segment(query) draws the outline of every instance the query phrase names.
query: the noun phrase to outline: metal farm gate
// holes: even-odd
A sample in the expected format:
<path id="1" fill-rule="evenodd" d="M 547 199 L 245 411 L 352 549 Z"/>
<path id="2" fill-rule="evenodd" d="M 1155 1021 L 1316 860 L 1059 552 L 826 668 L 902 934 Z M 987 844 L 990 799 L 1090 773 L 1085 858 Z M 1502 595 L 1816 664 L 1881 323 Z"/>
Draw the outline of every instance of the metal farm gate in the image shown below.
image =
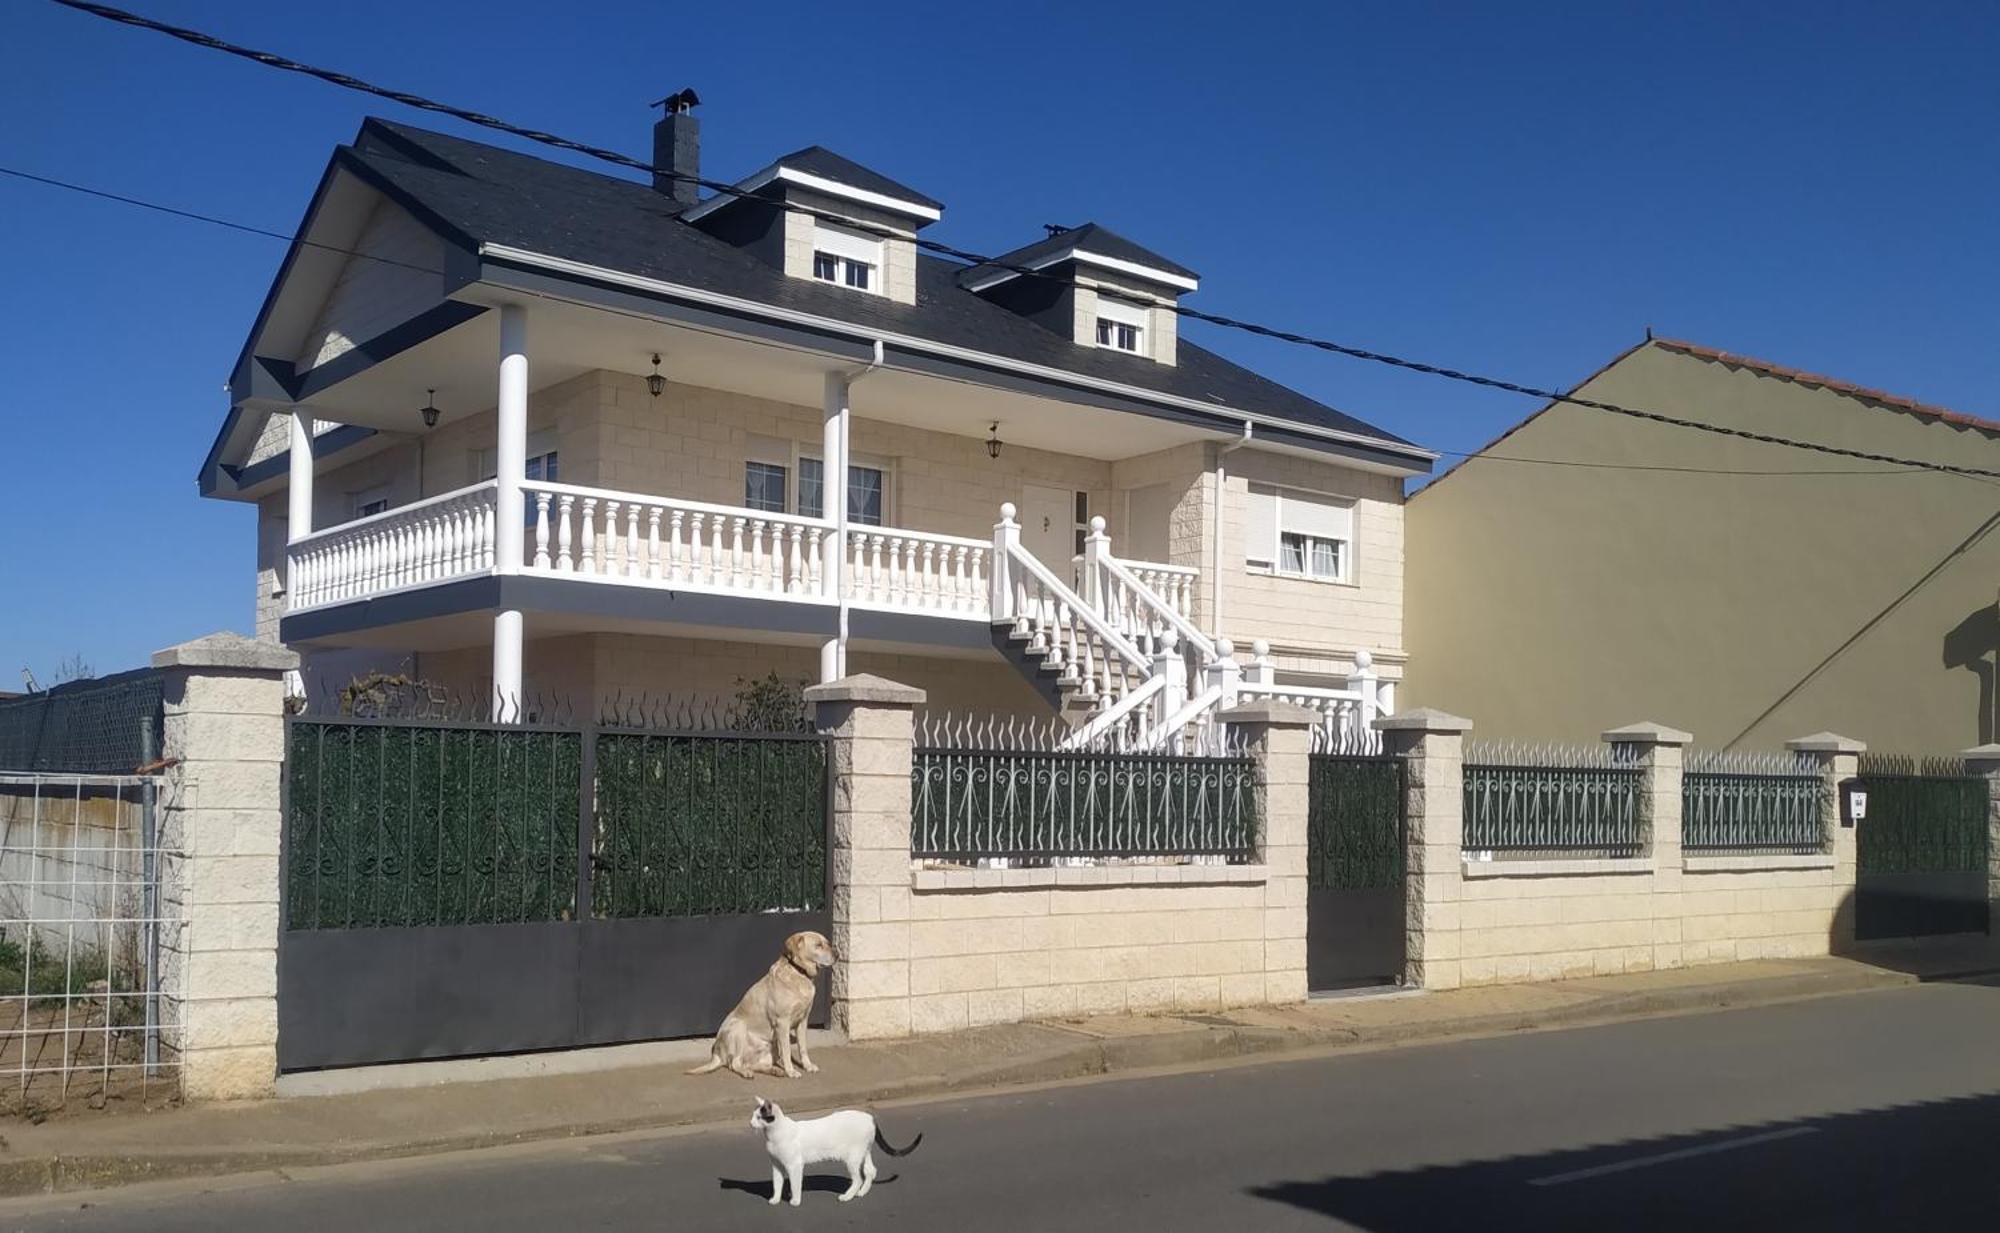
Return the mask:
<path id="1" fill-rule="evenodd" d="M 815 734 L 487 724 L 296 716 L 288 720 L 278 1046 L 281 1070 L 562 1048 L 710 1033 L 796 930 L 827 931 L 827 746 Z M 810 1022 L 826 1023 L 825 990 Z"/>
<path id="2" fill-rule="evenodd" d="M 1401 981 L 1406 964 L 1405 885 L 1406 881 L 1404 765 L 1398 757 L 1314 753 L 1310 760 L 1307 901 L 1307 969 L 1309 990 L 1318 991 Z"/>
<path id="3" fill-rule="evenodd" d="M 1988 791 L 1985 779 L 1967 774 L 1957 761 L 1864 757 L 1856 786 L 1866 793 L 1866 813 L 1857 824 L 1856 938 L 1862 940 L 1988 931 Z"/>

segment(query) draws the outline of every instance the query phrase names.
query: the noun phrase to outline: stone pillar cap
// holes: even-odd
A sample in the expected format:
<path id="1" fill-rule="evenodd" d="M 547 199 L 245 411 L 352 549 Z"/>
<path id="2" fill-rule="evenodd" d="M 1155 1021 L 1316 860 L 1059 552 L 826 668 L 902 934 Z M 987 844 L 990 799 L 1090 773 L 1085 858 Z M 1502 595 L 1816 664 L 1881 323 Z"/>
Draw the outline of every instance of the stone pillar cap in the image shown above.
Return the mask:
<path id="1" fill-rule="evenodd" d="M 1421 732 L 1447 734 L 1461 734 L 1472 729 L 1472 721 L 1432 708 L 1417 708 L 1373 720 L 1373 727 L 1379 731 Z"/>
<path id="2" fill-rule="evenodd" d="M 1267 699 L 1242 704 L 1217 712 L 1217 718 L 1223 722 L 1237 724 L 1262 724 L 1275 727 L 1313 727 L 1322 722 L 1323 716 L 1318 712 L 1303 706 L 1277 699 Z"/>
<path id="3" fill-rule="evenodd" d="M 1847 754 L 1859 754 L 1867 751 L 1867 746 L 1865 742 L 1828 732 L 1823 732 L 1787 741 L 1786 748 L 1800 752 Z"/>
<path id="4" fill-rule="evenodd" d="M 297 669 L 301 659 L 295 651 L 281 645 L 224 631 L 215 633 L 157 651 L 151 656 L 151 666 L 157 669 L 194 669 L 203 668 L 242 671 L 281 672 Z"/>
<path id="5" fill-rule="evenodd" d="M 2000 743 L 1988 743 L 1967 749 L 1961 752 L 1960 756 L 1969 761 L 2000 761 Z"/>
<path id="6" fill-rule="evenodd" d="M 889 680 L 873 674 L 852 674 L 832 682 L 811 686 L 804 690 L 802 696 L 806 703 L 867 703 L 887 705 L 917 706 L 923 704 L 927 696 L 924 690 Z"/>
<path id="7" fill-rule="evenodd" d="M 1686 746 L 1694 739 L 1690 733 L 1649 721 L 1626 725 L 1604 731 L 1601 738 L 1605 743 L 1622 744 L 1649 744 L 1667 746 Z"/>

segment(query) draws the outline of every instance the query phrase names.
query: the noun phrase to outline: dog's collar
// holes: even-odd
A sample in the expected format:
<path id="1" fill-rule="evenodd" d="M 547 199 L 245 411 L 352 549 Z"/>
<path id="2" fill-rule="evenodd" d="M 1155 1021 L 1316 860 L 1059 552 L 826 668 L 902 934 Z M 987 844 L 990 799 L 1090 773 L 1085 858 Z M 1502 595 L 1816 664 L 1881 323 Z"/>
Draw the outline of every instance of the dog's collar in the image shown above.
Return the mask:
<path id="1" fill-rule="evenodd" d="M 784 957 L 784 961 L 796 971 L 805 976 L 810 980 L 816 979 L 816 968 L 809 968 L 798 963 L 788 952 Z"/>

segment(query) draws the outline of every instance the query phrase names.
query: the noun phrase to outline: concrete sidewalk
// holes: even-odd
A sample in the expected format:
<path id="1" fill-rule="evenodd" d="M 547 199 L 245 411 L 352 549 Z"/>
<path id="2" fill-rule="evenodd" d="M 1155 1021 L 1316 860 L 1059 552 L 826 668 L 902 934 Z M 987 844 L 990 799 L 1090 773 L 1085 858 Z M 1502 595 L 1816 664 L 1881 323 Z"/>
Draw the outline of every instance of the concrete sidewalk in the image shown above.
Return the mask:
<path id="1" fill-rule="evenodd" d="M 39 1125 L 8 1126 L 0 1155 L 0 1194 L 17 1195 L 188 1176 L 272 1170 L 441 1152 L 492 1145 L 740 1119 L 755 1093 L 776 1096 L 798 1111 L 1315 1050 L 1367 1048 L 1767 1003 L 1911 985 L 1928 976 L 1994 969 L 1990 949 L 1938 959 L 1900 951 L 1889 964 L 1842 959 L 1774 960 L 1532 985 L 1320 999 L 1296 1007 L 1000 1026 L 911 1040 L 814 1047 L 823 1072 L 796 1081 L 685 1075 L 686 1057 L 591 1071 L 412 1086 L 242 1104 L 59 1116 Z"/>

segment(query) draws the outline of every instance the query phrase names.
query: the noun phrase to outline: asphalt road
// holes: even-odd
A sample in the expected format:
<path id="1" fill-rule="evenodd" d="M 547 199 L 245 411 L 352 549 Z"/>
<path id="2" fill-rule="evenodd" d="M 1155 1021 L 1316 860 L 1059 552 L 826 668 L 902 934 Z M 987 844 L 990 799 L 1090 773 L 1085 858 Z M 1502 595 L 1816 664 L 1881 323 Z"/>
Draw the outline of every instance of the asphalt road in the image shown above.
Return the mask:
<path id="1" fill-rule="evenodd" d="M 872 1195 L 849 1205 L 834 1202 L 844 1179 L 822 1172 L 801 1209 L 767 1207 L 768 1166 L 745 1120 L 741 1126 L 499 1149 L 444 1158 L 0 1204 L 0 1229 L 317 1231 L 794 1230 L 1092 1231 L 1575 1229 L 1712 1233 L 1719 1229 L 1988 1229 L 2000 1227 L 2000 982 L 1919 987 L 1741 1011 L 896 1106 L 880 1111 L 891 1140 L 926 1134 L 915 1156 L 888 1161 Z"/>

